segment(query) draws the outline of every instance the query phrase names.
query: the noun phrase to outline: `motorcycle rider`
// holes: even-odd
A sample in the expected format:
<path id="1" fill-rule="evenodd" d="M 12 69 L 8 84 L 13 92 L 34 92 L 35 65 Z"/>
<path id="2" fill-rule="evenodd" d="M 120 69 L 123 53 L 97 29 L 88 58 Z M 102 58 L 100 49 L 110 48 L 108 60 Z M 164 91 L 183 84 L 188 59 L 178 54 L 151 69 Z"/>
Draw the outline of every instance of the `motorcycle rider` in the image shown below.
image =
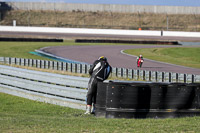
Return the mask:
<path id="1" fill-rule="evenodd" d="M 107 79 L 112 69 L 112 68 L 107 61 L 107 58 L 103 56 L 100 56 L 98 60 L 94 61 L 93 65 L 92 66 L 89 71 L 90 77 L 91 75 L 88 85 L 87 99 L 86 97 L 87 101 L 87 105 L 85 114 L 90 114 L 95 112 L 91 112 L 92 102 L 93 104 L 93 111 L 95 108 L 95 106 L 94 106 L 96 102 L 97 88 L 97 84 L 98 82 L 102 82 Z"/>
<path id="2" fill-rule="evenodd" d="M 137 56 L 136 63 L 137 63 L 137 67 L 141 67 L 142 65 L 142 64 L 140 66 L 140 62 L 141 64 L 143 62 L 144 60 L 142 55 L 141 54 L 138 58 Z M 142 62 L 141 62 L 141 61 L 142 61 Z"/>

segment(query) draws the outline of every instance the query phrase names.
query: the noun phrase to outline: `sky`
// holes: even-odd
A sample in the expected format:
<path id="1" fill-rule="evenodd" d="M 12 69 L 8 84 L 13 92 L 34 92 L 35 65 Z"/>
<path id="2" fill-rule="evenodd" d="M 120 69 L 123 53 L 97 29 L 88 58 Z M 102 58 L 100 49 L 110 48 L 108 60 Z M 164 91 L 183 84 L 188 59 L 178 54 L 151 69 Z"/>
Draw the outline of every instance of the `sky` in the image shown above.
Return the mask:
<path id="1" fill-rule="evenodd" d="M 200 0 L 0 0 L 1 1 L 8 2 L 6 1 L 13 2 L 54 2 L 59 3 L 57 2 L 74 3 L 80 3 L 97 4 L 117 4 L 134 5 L 153 5 L 176 6 L 199 6 L 200 8 Z"/>

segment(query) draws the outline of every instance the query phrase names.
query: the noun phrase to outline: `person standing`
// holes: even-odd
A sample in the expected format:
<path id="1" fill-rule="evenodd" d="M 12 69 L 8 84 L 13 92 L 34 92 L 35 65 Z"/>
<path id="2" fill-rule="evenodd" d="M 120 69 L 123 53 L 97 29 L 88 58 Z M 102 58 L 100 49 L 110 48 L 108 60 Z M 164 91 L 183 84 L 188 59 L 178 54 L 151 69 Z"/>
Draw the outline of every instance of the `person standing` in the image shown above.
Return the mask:
<path id="1" fill-rule="evenodd" d="M 88 90 L 86 98 L 87 106 L 86 105 L 86 110 L 85 114 L 89 114 L 94 113 L 94 112 L 95 111 L 91 112 L 92 105 L 93 103 L 93 109 L 94 111 L 96 101 L 97 89 L 97 84 L 98 82 L 102 82 L 108 78 L 110 73 L 112 69 L 112 68 L 107 61 L 107 58 L 103 56 L 100 56 L 98 60 L 94 61 L 93 65 L 92 66 L 89 71 L 90 77 L 91 75 L 88 85 Z"/>

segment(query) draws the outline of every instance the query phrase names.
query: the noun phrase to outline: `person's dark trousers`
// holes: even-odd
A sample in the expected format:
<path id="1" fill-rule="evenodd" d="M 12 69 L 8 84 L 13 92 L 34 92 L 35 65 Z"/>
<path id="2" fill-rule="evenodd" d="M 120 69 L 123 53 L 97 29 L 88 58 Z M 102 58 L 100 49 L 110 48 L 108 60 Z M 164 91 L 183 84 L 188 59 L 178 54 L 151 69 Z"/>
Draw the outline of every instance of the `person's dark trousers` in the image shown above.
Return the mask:
<path id="1" fill-rule="evenodd" d="M 95 105 L 96 101 L 97 89 L 97 84 L 98 82 L 102 82 L 103 81 L 99 81 L 97 78 L 91 77 L 88 84 L 87 100 L 87 105 L 92 105 L 92 101 Z"/>

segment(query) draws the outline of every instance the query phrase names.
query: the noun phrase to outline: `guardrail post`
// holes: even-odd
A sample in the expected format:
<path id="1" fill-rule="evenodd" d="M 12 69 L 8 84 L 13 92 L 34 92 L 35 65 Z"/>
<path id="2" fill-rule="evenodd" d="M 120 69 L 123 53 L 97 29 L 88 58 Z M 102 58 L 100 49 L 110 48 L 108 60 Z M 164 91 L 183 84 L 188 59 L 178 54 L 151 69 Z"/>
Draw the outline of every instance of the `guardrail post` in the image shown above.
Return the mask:
<path id="1" fill-rule="evenodd" d="M 139 72 L 141 71 L 137 70 L 137 79 L 139 79 L 139 75 L 140 73 Z"/>
<path id="2" fill-rule="evenodd" d="M 155 79 L 157 83 L 158 80 L 158 72 L 156 70 L 155 75 Z"/>
<path id="3" fill-rule="evenodd" d="M 14 62 L 16 66 L 17 62 L 17 59 L 15 57 L 14 60 L 16 62 Z"/>
<path id="4" fill-rule="evenodd" d="M 126 71 L 126 78 L 128 78 L 129 72 L 127 68 Z"/>
<path id="5" fill-rule="evenodd" d="M 59 70 L 59 62 L 56 62 L 57 66 L 57 69 L 55 70 Z"/>
<path id="6" fill-rule="evenodd" d="M 73 72 L 73 66 L 71 62 L 70 65 L 71 67 L 70 72 Z"/>
<path id="7" fill-rule="evenodd" d="M 32 68 L 34 65 L 34 59 L 32 59 Z"/>
<path id="8" fill-rule="evenodd" d="M 44 60 L 44 69 L 46 69 L 46 60 Z"/>
<path id="9" fill-rule="evenodd" d="M 26 66 L 26 59 L 24 57 L 24 66 Z"/>
<path id="10" fill-rule="evenodd" d="M 54 71 L 54 61 L 52 61 L 52 68 Z"/>
<path id="11" fill-rule="evenodd" d="M 179 77 L 178 73 L 176 73 L 176 82 L 178 82 L 178 77 Z"/>
<path id="12" fill-rule="evenodd" d="M 88 68 L 87 74 L 89 74 L 89 71 L 92 67 L 92 65 L 89 65 L 89 70 Z"/>
<path id="13" fill-rule="evenodd" d="M 145 80 L 146 79 L 145 74 L 145 70 L 143 70 L 143 80 Z"/>
<path id="14" fill-rule="evenodd" d="M 123 77 L 123 68 L 121 68 L 121 77 Z"/>
<path id="15" fill-rule="evenodd" d="M 184 83 L 188 82 L 185 80 L 187 79 L 186 76 L 188 75 L 184 74 Z"/>
<path id="16" fill-rule="evenodd" d="M 118 77 L 118 68 L 116 68 L 116 77 Z"/>
<path id="17" fill-rule="evenodd" d="M 82 64 L 80 64 L 80 73 L 82 73 Z"/>
<path id="18" fill-rule="evenodd" d="M 40 68 L 42 68 L 42 61 L 40 59 Z"/>
<path id="19" fill-rule="evenodd" d="M 30 59 L 28 59 L 28 66 L 30 66 Z"/>
<path id="20" fill-rule="evenodd" d="M 63 72 L 64 65 L 63 67 L 63 62 L 61 62 L 61 69 Z"/>
<path id="21" fill-rule="evenodd" d="M 68 71 L 68 63 L 65 63 L 66 67 L 65 70 Z"/>
<path id="22" fill-rule="evenodd" d="M 149 81 L 151 81 L 151 76 L 152 78 L 151 72 L 150 70 L 149 73 Z"/>
<path id="23" fill-rule="evenodd" d="M 9 56 L 9 64 L 11 64 L 11 58 Z"/>
<path id="24" fill-rule="evenodd" d="M 75 64 L 75 73 L 77 73 L 77 64 Z"/>
<path id="25" fill-rule="evenodd" d="M 134 70 L 132 68 L 131 72 L 131 76 L 133 80 L 134 78 Z"/>
<path id="26" fill-rule="evenodd" d="M 164 73 L 163 71 L 162 74 L 162 82 L 164 82 L 164 77 L 165 79 Z"/>
<path id="27" fill-rule="evenodd" d="M 21 57 L 19 60 L 19 64 L 21 67 Z"/>
<path id="28" fill-rule="evenodd" d="M 169 74 L 169 82 L 173 81 L 171 79 L 172 77 L 170 71 Z"/>
<path id="29" fill-rule="evenodd" d="M 87 74 L 87 65 L 85 63 L 85 74 Z"/>
<path id="30" fill-rule="evenodd" d="M 36 69 L 38 66 L 38 60 L 36 58 Z"/>
<path id="31" fill-rule="evenodd" d="M 194 75 L 192 75 L 192 79 L 191 82 L 194 83 Z"/>

